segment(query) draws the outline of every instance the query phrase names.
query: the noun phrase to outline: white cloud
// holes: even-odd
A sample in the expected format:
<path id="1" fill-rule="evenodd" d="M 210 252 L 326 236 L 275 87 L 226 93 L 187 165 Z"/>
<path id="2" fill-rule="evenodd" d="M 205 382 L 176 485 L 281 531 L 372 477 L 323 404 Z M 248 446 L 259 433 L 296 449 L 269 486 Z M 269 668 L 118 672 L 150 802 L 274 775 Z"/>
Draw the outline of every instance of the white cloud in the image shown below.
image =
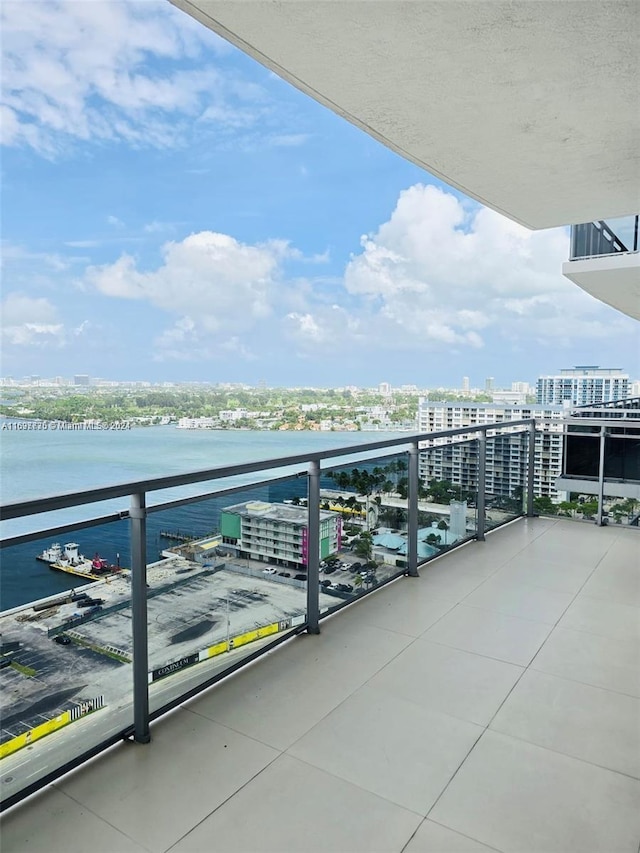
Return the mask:
<path id="1" fill-rule="evenodd" d="M 256 245 L 244 244 L 227 235 L 211 232 L 199 232 L 179 242 L 169 242 L 162 248 L 163 262 L 156 270 L 141 271 L 132 255 L 123 254 L 114 264 L 87 268 L 84 284 L 107 296 L 129 299 L 144 300 L 168 313 L 178 317 L 178 321 L 157 340 L 156 345 L 160 350 L 171 352 L 174 357 L 192 357 L 187 353 L 200 351 L 203 341 L 209 350 L 227 347 L 238 334 L 271 321 L 275 303 L 281 299 L 279 288 L 281 262 L 293 253 L 286 242 L 275 240 Z M 249 347 L 239 350 L 249 355 Z"/>
<path id="2" fill-rule="evenodd" d="M 307 256 L 280 239 L 250 246 L 224 234 L 206 231 L 164 244 L 161 264 L 146 271 L 133 256 L 124 253 L 115 263 L 87 268 L 83 281 L 84 287 L 110 297 L 144 301 L 170 316 L 172 324 L 155 339 L 156 359 L 206 360 L 227 355 L 244 359 L 271 357 L 275 354 L 336 360 L 370 353 L 375 361 L 397 353 L 429 353 L 437 356 L 502 351 L 506 354 L 550 346 L 560 349 L 579 343 L 586 348 L 613 335 L 631 340 L 633 322 L 596 301 L 562 277 L 560 268 L 568 247 L 564 231 L 531 232 L 476 204 L 462 205 L 454 195 L 429 186 L 417 185 L 402 193 L 389 220 L 361 240 L 361 251 L 350 258 L 342 277 L 327 275 L 292 279 L 286 275 L 286 263 L 316 263 L 328 261 L 326 254 Z"/>
<path id="3" fill-rule="evenodd" d="M 604 322 L 601 318 L 607 309 L 567 281 L 560 272 L 568 250 L 567 234 L 561 229 L 533 233 L 488 209 L 461 203 L 454 195 L 432 186 L 416 185 L 401 193 L 393 215 L 373 234 L 361 238 L 362 251 L 351 258 L 344 273 L 347 292 L 367 301 L 369 326 L 385 345 L 423 349 L 476 348 L 489 344 L 499 345 L 499 339 L 540 342 L 602 337 L 613 323 L 624 327 L 627 321 L 618 315 Z"/>
<path id="4" fill-rule="evenodd" d="M 55 307 L 45 298 L 33 298 L 20 293 L 10 293 L 3 301 L 1 307 L 1 328 L 3 341 L 9 344 L 21 346 L 40 346 L 47 345 L 62 346 L 64 342 L 64 328 L 58 317 Z"/>
<path id="5" fill-rule="evenodd" d="M 161 233 L 174 230 L 173 224 L 155 220 L 145 225 L 143 229 L 145 233 Z"/>
<path id="6" fill-rule="evenodd" d="M 30 147 L 47 156 L 54 156 L 74 141 L 101 140 L 124 141 L 134 146 L 174 146 L 183 142 L 194 122 L 209 111 L 209 120 L 223 126 L 246 126 L 252 123 L 252 106 L 264 96 L 261 86 L 240 80 L 231 68 L 221 75 L 212 62 L 232 49 L 217 36 L 165 2 L 71 2 L 67 0 L 33 0 L 27 4 L 18 0 L 7 0 L 2 5 L 0 22 L 3 32 L 2 101 L 0 115 L 4 144 Z M 206 51 L 208 63 L 201 62 Z"/>
<path id="7" fill-rule="evenodd" d="M 124 223 L 115 215 L 107 215 L 107 223 L 111 226 L 115 228 L 120 229 L 124 227 Z"/>

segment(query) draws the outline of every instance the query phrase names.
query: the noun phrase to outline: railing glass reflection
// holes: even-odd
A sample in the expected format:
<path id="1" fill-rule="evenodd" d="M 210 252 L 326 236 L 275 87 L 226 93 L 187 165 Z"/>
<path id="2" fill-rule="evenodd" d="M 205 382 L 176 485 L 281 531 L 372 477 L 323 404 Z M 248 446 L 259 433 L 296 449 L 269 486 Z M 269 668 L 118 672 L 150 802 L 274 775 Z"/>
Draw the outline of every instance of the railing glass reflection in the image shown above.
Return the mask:
<path id="1" fill-rule="evenodd" d="M 0 768 L 3 801 L 25 788 L 46 780 L 52 771 L 131 729 L 133 718 L 132 694 L 131 577 L 128 564 L 128 522 L 122 521 L 77 531 L 68 531 L 58 544 L 47 539 L 7 548 L 3 553 L 3 574 L 10 576 L 25 566 L 40 590 L 52 593 L 35 602 L 20 604 L 0 614 Z"/>

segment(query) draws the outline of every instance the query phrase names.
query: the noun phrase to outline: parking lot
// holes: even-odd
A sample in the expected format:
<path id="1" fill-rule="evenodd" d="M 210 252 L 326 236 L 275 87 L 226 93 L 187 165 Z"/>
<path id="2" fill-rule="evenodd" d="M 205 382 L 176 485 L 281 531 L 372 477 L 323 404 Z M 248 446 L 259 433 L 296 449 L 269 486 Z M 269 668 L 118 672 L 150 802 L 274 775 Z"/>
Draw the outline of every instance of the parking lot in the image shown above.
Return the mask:
<path id="1" fill-rule="evenodd" d="M 58 644 L 47 632 L 66 625 L 74 615 L 86 613 L 76 602 L 63 603 L 43 613 L 25 612 L 2 617 L 0 624 L 4 641 L 20 641 L 20 648 L 9 655 L 14 666 L 0 670 L 0 711 L 5 729 L 4 739 L 59 713 L 63 704 L 102 694 L 107 705 L 129 700 L 131 692 L 131 666 L 126 660 L 132 654 L 130 594 L 130 578 L 125 575 L 85 587 L 90 596 L 101 599 L 103 609 L 90 621 L 72 627 L 70 644 Z M 148 567 L 148 618 L 149 670 L 157 668 L 252 629 L 306 615 L 306 583 L 293 580 L 297 572 L 276 567 L 277 571 L 257 561 L 225 559 L 224 569 L 203 568 L 176 556 Z M 326 612 L 394 573 L 397 568 L 384 564 L 359 586 L 353 564 L 363 562 L 349 554 L 334 568 L 323 564 L 319 579 L 326 588 L 320 589 L 320 610 Z M 353 589 L 335 589 L 338 584 L 349 586 Z"/>

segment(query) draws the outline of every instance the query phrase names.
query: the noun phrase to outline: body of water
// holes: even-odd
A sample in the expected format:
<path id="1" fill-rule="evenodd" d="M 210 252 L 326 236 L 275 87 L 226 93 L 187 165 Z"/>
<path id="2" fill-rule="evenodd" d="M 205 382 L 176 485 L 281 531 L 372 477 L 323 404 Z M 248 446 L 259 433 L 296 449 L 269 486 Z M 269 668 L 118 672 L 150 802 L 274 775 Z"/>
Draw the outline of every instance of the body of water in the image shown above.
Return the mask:
<path id="1" fill-rule="evenodd" d="M 3 503 L 186 472 L 348 446 L 390 438 L 402 439 L 402 433 L 364 432 L 271 432 L 236 430 L 180 430 L 172 426 L 142 428 L 120 431 L 70 431 L 20 430 L 7 428 L 11 422 L 0 421 L 1 460 L 0 485 Z M 218 528 L 221 507 L 250 499 L 277 501 L 306 494 L 306 477 L 292 478 L 285 483 L 260 485 L 233 496 L 211 499 L 148 515 L 148 561 L 157 560 L 160 550 L 172 544 L 160 537 L 161 531 L 170 530 L 203 536 Z M 50 569 L 34 557 L 52 544 L 53 536 L 2 550 L 0 578 L 0 609 L 4 610 L 81 585 L 82 580 Z M 124 520 L 55 537 L 60 543 L 76 541 L 87 558 L 97 553 L 108 561 L 129 565 L 129 522 Z M 1 523 L 3 537 L 73 522 L 128 509 L 126 498 Z M 248 476 L 214 484 L 201 484 L 149 494 L 148 505 L 242 483 L 251 484 L 266 476 L 275 477 L 282 471 Z M 333 484 L 327 477 L 321 484 L 329 487 Z"/>

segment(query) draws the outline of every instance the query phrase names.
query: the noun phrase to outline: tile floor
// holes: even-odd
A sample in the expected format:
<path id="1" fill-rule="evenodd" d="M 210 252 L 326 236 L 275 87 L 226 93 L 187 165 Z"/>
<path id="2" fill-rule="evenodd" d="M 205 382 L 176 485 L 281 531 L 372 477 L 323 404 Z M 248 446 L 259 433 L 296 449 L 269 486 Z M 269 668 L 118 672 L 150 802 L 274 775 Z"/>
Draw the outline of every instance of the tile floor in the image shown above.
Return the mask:
<path id="1" fill-rule="evenodd" d="M 2 853 L 168 853 L 313 853 L 482 853 L 638 853 L 640 841 L 640 538 L 637 531 L 538 518 L 515 523 L 422 569 L 420 579 L 403 579 L 323 622 L 320 636 L 299 636 L 259 662 L 188 702 L 153 726 L 150 747 L 125 742 L 6 813 L 0 824 Z"/>

